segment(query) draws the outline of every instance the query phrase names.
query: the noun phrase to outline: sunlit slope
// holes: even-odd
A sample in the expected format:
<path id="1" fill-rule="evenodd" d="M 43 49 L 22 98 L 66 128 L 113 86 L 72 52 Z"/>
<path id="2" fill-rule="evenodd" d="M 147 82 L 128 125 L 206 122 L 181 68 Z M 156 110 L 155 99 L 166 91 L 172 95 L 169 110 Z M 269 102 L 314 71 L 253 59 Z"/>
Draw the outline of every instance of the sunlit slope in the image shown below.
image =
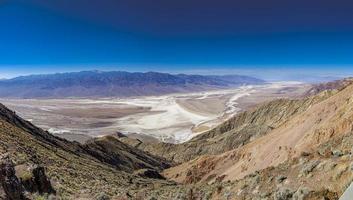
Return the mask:
<path id="1" fill-rule="evenodd" d="M 168 169 L 165 173 L 168 177 L 172 177 L 176 180 L 182 182 L 187 178 L 190 170 L 198 166 L 202 169 L 204 167 L 208 169 L 203 172 L 199 181 L 212 181 L 217 177 L 224 176 L 224 180 L 236 180 L 254 172 L 272 166 L 276 166 L 290 158 L 298 157 L 304 152 L 314 152 L 318 146 L 352 131 L 353 117 L 353 85 L 350 85 L 326 99 L 310 106 L 306 111 L 294 116 L 285 123 L 263 136 L 258 138 L 243 146 L 234 150 L 215 156 L 204 156 L 183 164 L 174 168 Z M 324 95 L 328 92 L 324 92 L 317 95 Z"/>

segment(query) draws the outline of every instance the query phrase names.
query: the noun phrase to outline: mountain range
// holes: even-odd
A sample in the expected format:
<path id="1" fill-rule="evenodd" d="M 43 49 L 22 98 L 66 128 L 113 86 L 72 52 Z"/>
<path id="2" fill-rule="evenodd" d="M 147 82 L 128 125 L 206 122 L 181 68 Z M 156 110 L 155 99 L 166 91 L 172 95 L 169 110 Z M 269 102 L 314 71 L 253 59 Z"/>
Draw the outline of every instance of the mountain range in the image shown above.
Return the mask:
<path id="1" fill-rule="evenodd" d="M 22 76 L 10 79 L 0 80 L 0 97 L 29 98 L 54 98 L 77 97 L 127 97 L 134 96 L 157 95 L 182 92 L 190 92 L 217 89 L 225 89 L 243 85 L 256 84 L 262 84 L 266 81 L 252 77 L 236 75 L 213 76 L 192 75 L 180 74 L 174 75 L 166 73 L 150 72 L 143 73 L 139 72 L 134 73 L 118 71 L 105 72 L 101 71 L 84 71 L 80 72 L 64 73 L 37 75 Z"/>

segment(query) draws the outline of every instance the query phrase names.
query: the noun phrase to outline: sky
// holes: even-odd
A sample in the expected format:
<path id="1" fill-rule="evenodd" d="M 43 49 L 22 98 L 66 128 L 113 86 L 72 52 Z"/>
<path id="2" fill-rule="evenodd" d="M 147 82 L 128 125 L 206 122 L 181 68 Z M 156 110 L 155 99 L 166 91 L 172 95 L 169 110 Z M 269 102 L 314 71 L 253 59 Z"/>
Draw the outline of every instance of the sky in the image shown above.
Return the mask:
<path id="1" fill-rule="evenodd" d="M 0 78 L 6 78 L 28 74 L 48 73 L 90 70 L 156 71 L 179 73 L 221 74 L 238 73 L 270 79 L 304 76 L 308 75 L 323 76 L 346 76 L 353 75 L 353 2 L 349 0 L 190 0 L 167 1 L 162 0 L 0 0 Z"/>

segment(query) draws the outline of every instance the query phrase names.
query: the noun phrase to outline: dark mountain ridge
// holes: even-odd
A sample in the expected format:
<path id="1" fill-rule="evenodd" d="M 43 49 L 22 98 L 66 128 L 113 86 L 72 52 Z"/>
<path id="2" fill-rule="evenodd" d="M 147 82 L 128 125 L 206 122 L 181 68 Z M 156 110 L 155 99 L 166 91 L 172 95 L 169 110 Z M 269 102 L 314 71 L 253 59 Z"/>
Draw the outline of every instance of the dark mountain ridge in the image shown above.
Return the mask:
<path id="1" fill-rule="evenodd" d="M 182 74 L 173 75 L 167 73 L 151 72 L 142 73 L 138 72 L 130 73 L 132 72 L 114 71 L 107 72 L 99 71 L 83 71 L 78 72 L 36 75 L 22 76 L 11 79 L 4 80 L 0 80 L 0 97 L 31 98 L 49 98 L 72 97 L 121 97 L 164 94 L 180 92 L 187 92 L 200 91 L 212 89 L 229 88 L 242 85 L 255 84 L 262 84 L 266 81 L 252 77 L 235 75 L 217 76 L 188 75 Z"/>

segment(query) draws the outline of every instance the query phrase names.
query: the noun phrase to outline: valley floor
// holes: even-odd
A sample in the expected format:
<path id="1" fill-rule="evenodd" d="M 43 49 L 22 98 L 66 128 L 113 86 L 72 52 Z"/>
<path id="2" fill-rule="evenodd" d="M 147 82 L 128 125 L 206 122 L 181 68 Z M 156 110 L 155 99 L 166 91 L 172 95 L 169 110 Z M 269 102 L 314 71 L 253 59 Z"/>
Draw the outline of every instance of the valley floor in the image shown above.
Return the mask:
<path id="1" fill-rule="evenodd" d="M 310 86 L 292 82 L 281 82 L 262 85 L 250 86 L 245 86 L 233 89 L 181 94 L 174 94 L 161 96 L 141 97 L 122 99 L 113 98 L 95 99 L 0 99 L 4 104 L 17 112 L 17 114 L 38 126 L 52 133 L 70 140 L 75 140 L 81 142 L 85 141 L 92 137 L 97 137 L 116 133 L 117 131 L 130 134 L 136 137 L 153 140 L 158 139 L 165 142 L 178 143 L 186 141 L 198 134 L 214 127 L 239 112 L 262 102 L 284 97 L 297 97 L 304 93 Z"/>

